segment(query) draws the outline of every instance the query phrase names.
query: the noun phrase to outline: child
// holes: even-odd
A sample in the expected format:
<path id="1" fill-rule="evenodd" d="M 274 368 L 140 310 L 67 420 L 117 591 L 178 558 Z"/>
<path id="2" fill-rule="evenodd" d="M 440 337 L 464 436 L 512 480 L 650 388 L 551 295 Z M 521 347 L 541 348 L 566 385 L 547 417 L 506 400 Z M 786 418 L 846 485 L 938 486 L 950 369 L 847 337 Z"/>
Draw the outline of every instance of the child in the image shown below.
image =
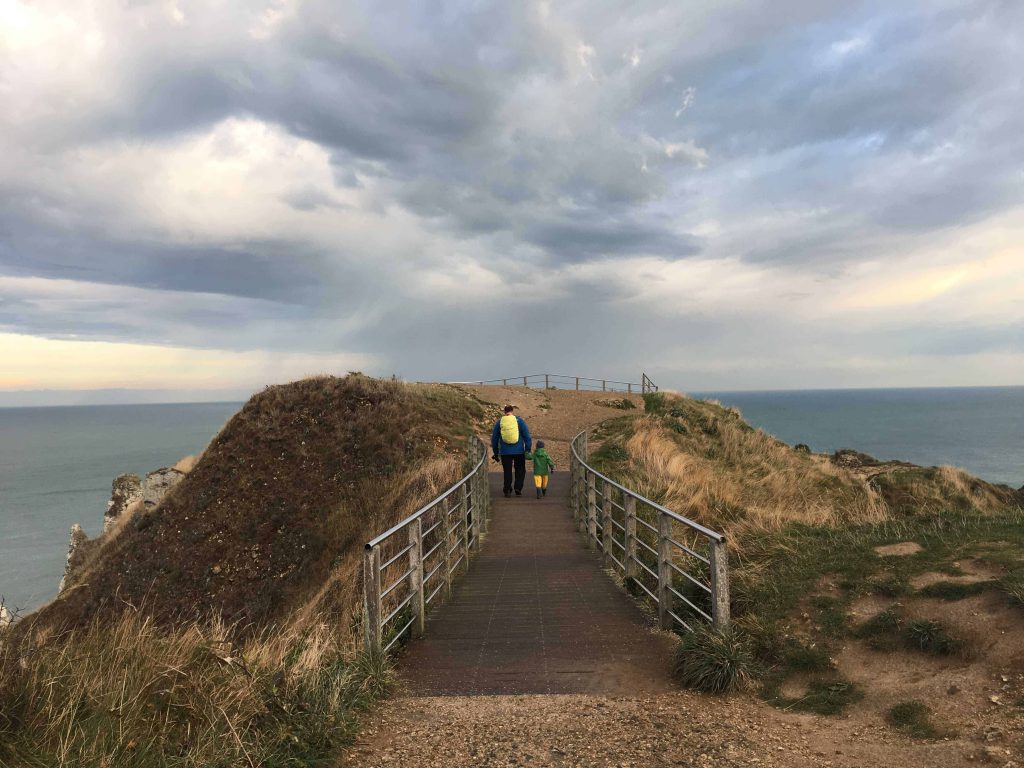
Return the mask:
<path id="1" fill-rule="evenodd" d="M 533 474 L 538 500 L 542 495 L 546 496 L 550 472 L 554 471 L 555 467 L 554 463 L 550 456 L 545 450 L 543 441 L 537 441 L 536 448 L 532 453 L 527 453 L 526 458 L 533 461 Z"/>

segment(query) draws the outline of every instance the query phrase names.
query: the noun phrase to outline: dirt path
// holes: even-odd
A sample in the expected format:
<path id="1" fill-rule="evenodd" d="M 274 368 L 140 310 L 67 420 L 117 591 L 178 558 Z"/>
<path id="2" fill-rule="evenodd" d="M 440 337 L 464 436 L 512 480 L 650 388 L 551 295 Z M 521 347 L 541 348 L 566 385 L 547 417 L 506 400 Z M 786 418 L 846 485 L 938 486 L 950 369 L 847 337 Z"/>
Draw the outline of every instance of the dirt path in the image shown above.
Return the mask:
<path id="1" fill-rule="evenodd" d="M 500 413 L 500 408 L 506 404 L 516 405 L 518 415 L 525 419 L 535 440 L 544 440 L 547 449 L 560 469 L 568 470 L 569 442 L 583 429 L 610 418 L 643 412 L 643 399 L 638 395 L 628 395 L 620 393 L 582 392 L 567 390 L 538 390 L 519 387 L 459 385 L 463 389 L 483 402 L 494 404 L 488 419 L 491 426 Z M 631 402 L 637 407 L 627 410 L 610 406 L 609 403 L 623 400 Z"/>
<path id="2" fill-rule="evenodd" d="M 963 768 L 980 764 L 1011 768 L 1022 766 L 1003 746 L 962 741 L 913 742 L 882 724 L 842 718 L 823 718 L 779 712 L 746 697 L 717 698 L 682 692 L 643 697 L 609 697 L 561 695 L 398 698 L 387 703 L 371 717 L 357 743 L 339 765 L 344 766 L 417 766 L 441 768 L 527 766 L 582 766 L 635 768 L 669 766 L 705 767 L 772 766 L 780 768 L 897 768 Z"/>

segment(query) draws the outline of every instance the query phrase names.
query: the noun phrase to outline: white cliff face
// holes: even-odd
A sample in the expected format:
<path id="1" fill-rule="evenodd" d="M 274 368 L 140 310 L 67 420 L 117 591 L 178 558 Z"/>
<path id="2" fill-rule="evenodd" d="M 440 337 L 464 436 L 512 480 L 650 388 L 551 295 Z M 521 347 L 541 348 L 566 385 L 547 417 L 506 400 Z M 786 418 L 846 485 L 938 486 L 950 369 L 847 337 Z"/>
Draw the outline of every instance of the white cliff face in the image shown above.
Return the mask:
<path id="1" fill-rule="evenodd" d="M 73 562 L 78 549 L 89 540 L 80 525 L 76 523 L 70 528 L 70 540 L 68 552 L 66 560 L 64 575 L 58 587 L 58 593 L 63 591 L 74 568 Z"/>
<path id="2" fill-rule="evenodd" d="M 134 474 L 125 474 L 119 476 L 113 481 L 111 498 L 108 502 L 104 518 L 103 532 L 107 533 L 116 523 L 129 507 L 143 498 L 142 485 L 138 476 Z"/>
<path id="3" fill-rule="evenodd" d="M 11 625 L 13 618 L 8 610 L 4 605 L 0 605 L 0 632 L 5 630 Z"/>
<path id="4" fill-rule="evenodd" d="M 175 468 L 162 468 L 149 473 L 142 481 L 136 474 L 126 474 L 118 476 L 112 483 L 112 494 L 104 514 L 103 534 L 109 534 L 126 515 L 131 515 L 138 511 L 149 511 L 158 506 L 170 490 L 185 477 L 185 473 Z M 58 591 L 62 592 L 68 583 L 73 572 L 81 566 L 81 561 L 87 556 L 78 557 L 80 548 L 89 540 L 79 524 L 74 524 L 71 529 L 70 541 L 64 573 Z"/>
<path id="5" fill-rule="evenodd" d="M 147 474 L 141 485 L 141 494 L 144 505 L 147 510 L 154 508 L 160 503 L 170 490 L 185 477 L 185 473 L 173 468 L 162 468 Z"/>

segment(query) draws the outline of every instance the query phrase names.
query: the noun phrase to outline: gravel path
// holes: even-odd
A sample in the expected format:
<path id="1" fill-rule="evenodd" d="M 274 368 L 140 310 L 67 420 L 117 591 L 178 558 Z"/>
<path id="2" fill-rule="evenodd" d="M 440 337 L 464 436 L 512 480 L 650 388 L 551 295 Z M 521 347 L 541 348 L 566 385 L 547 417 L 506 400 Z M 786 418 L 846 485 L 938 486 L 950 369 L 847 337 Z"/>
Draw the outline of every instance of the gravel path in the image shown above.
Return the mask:
<path id="1" fill-rule="evenodd" d="M 741 702 L 723 701 L 711 711 L 699 698 L 683 693 L 638 698 L 596 697 L 583 695 L 404 698 L 386 704 L 341 765 L 350 766 L 516 766 L 740 766 L 825 765 L 797 736 L 793 745 L 789 733 L 768 734 L 753 720 Z"/>

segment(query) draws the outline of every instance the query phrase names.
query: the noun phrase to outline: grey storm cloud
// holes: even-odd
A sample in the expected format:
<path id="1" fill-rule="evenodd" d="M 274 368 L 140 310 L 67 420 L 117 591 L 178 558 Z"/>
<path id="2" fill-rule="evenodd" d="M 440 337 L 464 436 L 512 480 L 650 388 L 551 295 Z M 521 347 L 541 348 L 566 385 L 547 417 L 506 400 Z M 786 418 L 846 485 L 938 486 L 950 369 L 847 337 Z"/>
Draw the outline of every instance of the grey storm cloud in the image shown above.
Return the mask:
<path id="1" fill-rule="evenodd" d="M 735 262 L 833 278 L 865 261 L 900 258 L 948 231 L 1012 212 L 1024 203 L 1024 85 L 1024 6 L 1011 0 L 946 0 L 903 3 L 818 1 L 718 3 L 451 2 L 345 3 L 310 1 L 269 3 L 260 14 L 244 3 L 180 4 L 182 24 L 167 23 L 164 3 L 99 4 L 98 22 L 107 32 L 105 68 L 89 82 L 69 76 L 37 86 L 14 52 L 0 52 L 0 93 L 21 87 L 33 109 L 0 117 L 0 142 L 29 162 L 0 164 L 0 277 L 44 278 L 155 291 L 144 318 L 130 302 L 45 305 L 11 287 L 0 293 L 0 330 L 56 337 L 71 335 L 161 343 L 195 342 L 245 350 L 258 345 L 367 352 L 406 374 L 443 376 L 459 363 L 457 348 L 491 349 L 468 367 L 481 371 L 502 365 L 501 301 L 522 302 L 513 346 L 519 354 L 594 370 L 597 344 L 616 347 L 607 364 L 628 366 L 673 349 L 692 351 L 698 336 L 735 358 L 801 337 L 813 343 L 829 338 L 748 299 L 719 313 L 700 306 L 636 304 L 629 263 L 642 260 L 655 277 L 678 261 Z M 279 194 L 288 210 L 317 220 L 242 237 L 235 231 L 197 237 L 132 222 L 99 204 L 108 189 L 61 184 L 62 166 L 82 148 L 153 147 L 203 136 L 228 119 L 257 121 L 320 148 L 330 160 L 332 187 L 303 180 Z M 926 347 L 951 354 L 1004 346 L 971 338 L 1010 339 L 1020 328 L 1008 322 L 936 335 L 914 322 L 874 350 L 882 356 Z M 397 222 L 363 236 L 320 231 L 328 217 Z M 561 345 L 561 352 L 536 350 L 536 337 Z M 460 284 L 494 296 L 456 296 Z M 449 277 L 452 284 L 438 289 L 427 275 Z M 623 277 L 603 276 L 607 264 L 618 264 Z"/>

